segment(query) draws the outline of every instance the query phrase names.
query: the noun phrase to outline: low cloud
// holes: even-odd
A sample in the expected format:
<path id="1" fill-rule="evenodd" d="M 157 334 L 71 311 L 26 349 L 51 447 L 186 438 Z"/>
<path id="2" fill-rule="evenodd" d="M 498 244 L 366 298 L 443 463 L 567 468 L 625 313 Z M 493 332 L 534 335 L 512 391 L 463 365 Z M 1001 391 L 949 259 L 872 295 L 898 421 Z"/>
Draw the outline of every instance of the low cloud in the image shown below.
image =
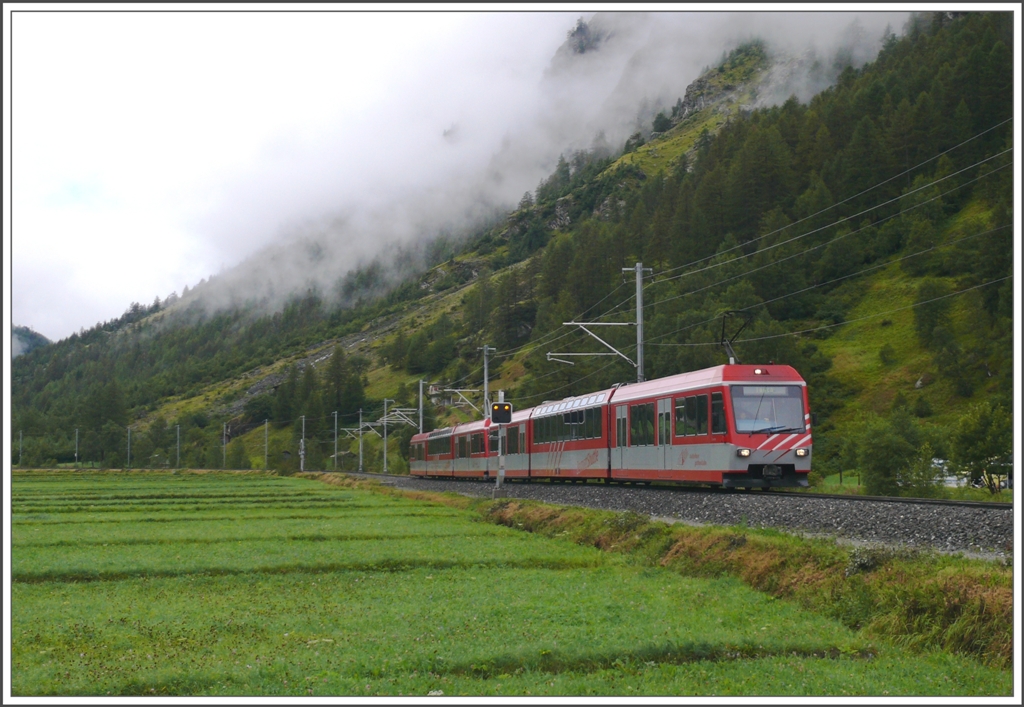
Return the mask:
<path id="1" fill-rule="evenodd" d="M 242 150 L 232 130 L 232 118 L 240 135 L 253 131 L 245 115 L 224 116 L 232 104 L 210 89 L 194 111 L 210 111 L 211 126 L 231 148 L 222 155 L 211 141 L 211 170 L 197 174 L 191 183 L 177 182 L 160 199 L 175 204 L 172 225 L 153 223 L 167 245 L 130 272 L 174 270 L 149 277 L 161 291 L 137 298 L 144 303 L 186 283 L 195 286 L 197 267 L 215 277 L 194 290 L 208 308 L 258 304 L 270 311 L 311 288 L 340 301 L 346 275 L 363 264 L 400 262 L 383 280 L 401 276 L 423 265 L 427 242 L 441 235 L 456 239 L 500 217 L 553 170 L 559 156 L 602 143 L 617 151 L 636 129 L 648 128 L 655 113 L 683 96 L 687 85 L 739 44 L 757 37 L 778 55 L 800 57 L 789 74 L 780 74 L 767 101 L 782 101 L 793 92 L 804 101 L 835 78 L 834 57 L 858 66 L 876 56 L 886 24 L 899 33 L 908 13 L 743 13 L 605 13 L 583 16 L 587 29 L 581 36 L 573 13 L 453 13 L 442 24 L 429 14 L 418 21 L 431 24 L 416 35 L 411 15 L 388 15 L 396 30 L 390 34 L 385 21 L 363 59 L 314 58 L 290 80 L 301 83 L 301 93 L 289 88 L 289 74 L 279 70 L 266 97 L 254 91 L 258 81 L 244 75 L 247 62 L 233 58 L 229 43 L 210 70 L 225 75 L 225 90 L 232 90 L 234 75 L 250 91 L 237 97 L 254 118 L 264 109 L 281 113 L 271 136 L 259 136 L 259 149 Z M 289 114 L 288 105 L 312 93 L 329 97 L 333 113 L 311 102 Z M 345 93 L 373 68 L 372 92 Z M 71 331 L 92 321 L 55 322 L 46 332 Z M 292 47 L 284 34 L 274 54 L 284 66 Z M 102 184 L 87 192 L 61 192 L 66 200 L 102 193 Z M 176 157 L 165 145 L 157 157 L 168 163 Z M 344 12 L 321 20 L 345 24 Z M 67 301 L 83 301 L 83 294 L 60 294 Z M 177 81 L 178 98 L 191 83 Z M 203 47 L 227 34 L 211 33 Z M 202 119 L 188 129 L 197 136 Z M 286 14 L 281 21 L 303 23 Z M 137 228 L 125 232 L 146 238 Z M 302 110 L 317 114 L 306 121 Z"/>

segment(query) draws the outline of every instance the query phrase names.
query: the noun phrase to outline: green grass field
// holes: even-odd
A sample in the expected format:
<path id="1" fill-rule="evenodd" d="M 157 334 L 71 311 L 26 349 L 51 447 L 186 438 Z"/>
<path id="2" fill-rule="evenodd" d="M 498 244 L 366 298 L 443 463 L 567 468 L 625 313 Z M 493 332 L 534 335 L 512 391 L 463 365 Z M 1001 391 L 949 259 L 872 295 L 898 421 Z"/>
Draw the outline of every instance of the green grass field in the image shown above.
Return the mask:
<path id="1" fill-rule="evenodd" d="M 941 653 L 915 655 L 866 639 L 837 622 L 751 589 L 736 578 L 698 579 L 631 563 L 626 557 L 481 521 L 479 514 L 399 496 L 263 474 L 16 472 L 12 484 L 12 694 L 19 696 L 96 695 L 908 695 L 1007 695 L 1012 691 L 1012 673 Z"/>

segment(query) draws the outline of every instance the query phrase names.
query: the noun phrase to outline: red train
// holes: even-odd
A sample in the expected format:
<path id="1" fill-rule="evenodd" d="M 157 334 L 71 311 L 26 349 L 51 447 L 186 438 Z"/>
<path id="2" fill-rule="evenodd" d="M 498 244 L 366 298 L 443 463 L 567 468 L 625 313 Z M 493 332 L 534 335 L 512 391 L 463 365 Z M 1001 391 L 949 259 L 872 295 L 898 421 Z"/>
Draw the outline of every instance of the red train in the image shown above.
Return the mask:
<path id="1" fill-rule="evenodd" d="M 811 418 L 805 380 L 790 366 L 729 364 L 571 397 L 515 412 L 506 429 L 505 479 L 600 480 L 607 482 L 673 482 L 749 488 L 808 486 L 811 457 Z M 411 441 L 410 470 L 415 476 L 495 478 L 498 468 L 498 425 L 477 421 L 415 435 Z"/>

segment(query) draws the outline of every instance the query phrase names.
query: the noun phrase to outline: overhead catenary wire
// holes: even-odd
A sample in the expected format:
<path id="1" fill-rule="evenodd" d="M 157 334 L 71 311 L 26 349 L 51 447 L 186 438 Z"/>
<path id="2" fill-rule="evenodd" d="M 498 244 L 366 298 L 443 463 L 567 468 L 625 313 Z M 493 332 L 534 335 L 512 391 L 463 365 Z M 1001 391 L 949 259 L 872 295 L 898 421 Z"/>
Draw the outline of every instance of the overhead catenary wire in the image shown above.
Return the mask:
<path id="1" fill-rule="evenodd" d="M 874 224 L 841 234 L 827 241 L 810 247 L 785 257 L 694 290 L 657 300 L 650 305 L 662 304 L 710 289 L 735 280 L 746 277 L 753 273 L 775 266 L 832 244 L 847 237 L 876 226 L 880 223 L 900 216 L 941 198 L 970 184 L 994 174 L 1013 165 L 1012 163 L 995 168 L 985 175 L 981 175 L 942 193 L 907 208 L 900 212 L 882 218 Z M 753 253 L 726 261 L 718 265 L 734 263 L 743 258 L 765 252 L 774 246 Z"/>
<path id="2" fill-rule="evenodd" d="M 948 247 L 964 241 L 983 236 L 1013 227 L 1008 224 L 1003 226 L 972 234 L 909 254 L 896 259 L 884 261 L 830 280 L 812 285 L 793 292 L 735 310 L 741 312 L 760 307 L 822 287 L 832 284 L 901 262 L 938 249 Z M 714 322 L 721 318 L 715 317 L 652 337 L 646 345 L 663 347 L 686 346 L 691 345 L 684 343 L 653 343 L 654 339 L 662 338 Z"/>
<path id="3" fill-rule="evenodd" d="M 727 250 L 664 271 L 660 274 L 665 274 L 710 260 L 723 254 L 766 238 L 833 209 L 868 193 L 889 182 L 899 178 L 957 149 L 1013 120 L 1012 116 L 950 148 L 933 156 L 902 172 L 875 184 L 853 195 L 791 223 L 769 232 L 743 244 L 739 244 Z"/>
<path id="4" fill-rule="evenodd" d="M 819 232 L 836 226 L 898 201 L 920 191 L 931 188 L 937 184 L 1013 151 L 1013 147 L 988 157 L 958 171 L 942 177 L 880 204 L 870 207 L 850 216 L 845 217 L 797 236 L 772 244 L 764 248 L 695 270 L 683 273 L 652 283 L 647 287 L 718 268 L 730 263 L 775 249 Z M 715 254 L 699 262 L 719 257 L 738 248 L 760 240 L 769 234 L 765 235 Z M 991 172 L 957 186 L 953 191 L 1010 165 L 1004 165 Z M 667 300 L 659 300 L 645 306 L 652 306 Z M 919 206 L 919 204 L 905 210 Z"/>
<path id="5" fill-rule="evenodd" d="M 800 335 L 843 326 L 895 313 L 959 295 L 984 287 L 1011 279 L 1014 275 L 1008 275 L 1003 277 L 992 280 L 937 297 L 896 308 L 840 322 L 795 331 L 736 340 L 734 343 L 741 343 L 766 340 Z M 663 344 L 663 346 L 698 347 L 719 346 L 720 342 L 697 342 L 693 343 Z"/>

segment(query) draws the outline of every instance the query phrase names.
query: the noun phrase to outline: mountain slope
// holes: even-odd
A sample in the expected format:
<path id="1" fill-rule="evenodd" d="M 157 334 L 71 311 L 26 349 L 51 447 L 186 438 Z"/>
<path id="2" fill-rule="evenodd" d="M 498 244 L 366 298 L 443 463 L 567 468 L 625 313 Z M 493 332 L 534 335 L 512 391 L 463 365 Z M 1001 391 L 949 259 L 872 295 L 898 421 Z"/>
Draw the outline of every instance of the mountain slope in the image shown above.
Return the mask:
<path id="1" fill-rule="evenodd" d="M 349 309 L 333 309 L 313 290 L 271 317 L 176 307 L 128 312 L 123 319 L 17 360 L 15 368 L 15 428 L 30 429 L 34 458 L 67 459 L 70 429 L 87 426 L 89 452 L 110 463 L 122 420 L 153 431 L 151 449 L 167 451 L 166 425 L 182 424 L 187 464 L 219 463 L 224 425 L 242 442 L 251 463 L 262 463 L 262 437 L 256 425 L 269 418 L 275 426 L 274 466 L 295 467 L 300 417 L 305 416 L 311 464 L 330 464 L 335 410 L 341 427 L 352 427 L 360 404 L 370 420 L 381 416 L 384 397 L 411 406 L 420 378 L 451 388 L 481 388 L 481 346 L 494 346 L 491 389 L 503 388 L 518 407 L 636 377 L 622 360 L 580 359 L 572 368 L 546 360 L 547 351 L 598 351 L 600 345 L 561 324 L 574 319 L 633 320 L 632 286 L 620 271 L 641 260 L 656 273 L 645 289 L 647 378 L 722 362 L 717 344 L 723 310 L 744 310 L 752 319 L 736 346 L 742 360 L 790 362 L 808 378 L 819 421 L 815 467 L 823 471 L 867 463 L 856 436 L 862 427 L 910 410 L 903 443 L 926 436 L 937 453 L 968 405 L 982 402 L 1005 406 L 1012 393 L 1012 215 L 1009 107 L 1012 30 L 998 13 L 916 17 L 903 40 L 891 36 L 875 63 L 842 71 L 837 84 L 808 102 L 756 107 L 776 85 L 779 65 L 755 42 L 739 48 L 690 87 L 671 114 L 662 114 L 618 155 L 599 150 L 570 154 L 506 219 L 434 257 L 428 272 Z M 346 353 L 342 375 L 360 379 L 361 404 L 325 399 L 328 354 L 338 342 Z M 633 329 L 613 328 L 607 338 L 630 356 L 634 351 Z M 428 424 L 466 414 L 451 407 L 427 405 Z M 372 292 L 381 276 L 371 265 L 351 277 Z M 392 436 L 395 456 L 412 428 Z M 281 385 L 295 389 L 284 406 Z"/>

